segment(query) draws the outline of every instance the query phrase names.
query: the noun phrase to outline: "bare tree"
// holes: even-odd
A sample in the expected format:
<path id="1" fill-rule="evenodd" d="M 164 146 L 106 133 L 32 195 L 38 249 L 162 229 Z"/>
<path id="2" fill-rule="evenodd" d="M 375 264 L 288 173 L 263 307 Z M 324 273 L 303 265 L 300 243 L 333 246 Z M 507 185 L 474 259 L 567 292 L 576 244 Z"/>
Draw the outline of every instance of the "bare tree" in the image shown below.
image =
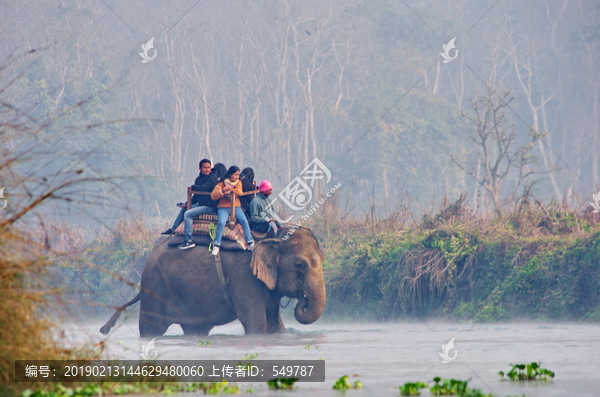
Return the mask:
<path id="1" fill-rule="evenodd" d="M 462 164 L 452 155 L 452 161 L 484 188 L 492 202 L 495 212 L 500 216 L 502 203 L 500 197 L 503 184 L 514 168 L 516 172 L 516 180 L 514 188 L 507 198 L 516 198 L 517 191 L 527 177 L 538 172 L 529 166 L 538 160 L 532 153 L 536 141 L 543 136 L 534 130 L 530 130 L 531 140 L 528 145 L 518 146 L 515 125 L 508 120 L 505 110 L 514 98 L 508 90 L 498 95 L 490 86 L 486 86 L 486 92 L 469 101 L 475 114 L 471 115 L 462 112 L 463 116 L 472 122 L 475 127 L 475 133 L 471 140 L 480 147 L 480 152 L 477 165 L 473 167 Z"/>

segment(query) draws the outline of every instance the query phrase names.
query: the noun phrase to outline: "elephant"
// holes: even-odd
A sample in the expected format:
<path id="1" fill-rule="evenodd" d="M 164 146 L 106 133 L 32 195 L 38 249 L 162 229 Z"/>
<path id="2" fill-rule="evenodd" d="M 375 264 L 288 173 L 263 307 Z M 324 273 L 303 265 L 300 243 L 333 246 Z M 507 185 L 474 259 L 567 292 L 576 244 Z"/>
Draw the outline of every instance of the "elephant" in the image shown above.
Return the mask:
<path id="1" fill-rule="evenodd" d="M 322 268 L 324 258 L 317 240 L 311 230 L 300 226 L 290 234 L 289 229 L 280 229 L 274 237 L 259 241 L 253 251 L 220 251 L 224 281 L 224 286 L 218 274 L 214 256 L 203 245 L 187 251 L 169 247 L 165 242 L 170 236 L 158 238 L 153 248 L 142 275 L 140 291 L 136 297 L 122 306 L 99 331 L 106 335 L 115 324 L 122 311 L 139 300 L 140 304 L 139 326 L 140 338 L 162 336 L 171 324 L 178 323 L 186 335 L 207 335 L 214 326 L 226 324 L 238 318 L 242 324 L 246 334 L 272 334 L 284 330 L 279 311 L 281 297 L 298 298 L 294 313 L 296 320 L 303 324 L 313 323 L 323 314 L 326 301 L 326 291 Z"/>

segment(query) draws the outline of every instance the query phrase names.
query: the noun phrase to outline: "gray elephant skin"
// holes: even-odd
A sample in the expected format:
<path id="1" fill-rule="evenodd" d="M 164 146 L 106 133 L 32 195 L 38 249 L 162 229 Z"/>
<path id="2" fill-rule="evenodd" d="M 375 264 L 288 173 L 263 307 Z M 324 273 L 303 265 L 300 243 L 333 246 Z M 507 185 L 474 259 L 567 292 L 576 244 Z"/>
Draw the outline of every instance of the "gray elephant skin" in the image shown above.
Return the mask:
<path id="1" fill-rule="evenodd" d="M 198 335 L 207 335 L 212 328 L 239 319 L 247 334 L 267 334 L 279 332 L 284 329 L 280 316 L 280 299 L 285 296 L 299 299 L 295 309 L 295 318 L 302 324 L 314 323 L 321 315 L 325 307 L 326 293 L 322 270 L 323 257 L 317 240 L 309 229 L 299 228 L 285 240 L 281 238 L 290 230 L 280 229 L 275 237 L 258 242 L 253 252 L 247 251 L 220 251 L 221 259 L 228 301 L 217 273 L 214 258 L 206 247 L 201 246 L 188 250 L 167 247 L 166 240 L 170 237 L 164 237 L 157 240 L 142 275 L 140 291 L 136 297 L 119 308 L 109 321 L 99 331 L 106 335 L 114 325 L 124 309 L 140 300 L 139 332 L 141 337 L 153 337 L 163 335 L 171 324 L 179 323 L 185 334 Z"/>

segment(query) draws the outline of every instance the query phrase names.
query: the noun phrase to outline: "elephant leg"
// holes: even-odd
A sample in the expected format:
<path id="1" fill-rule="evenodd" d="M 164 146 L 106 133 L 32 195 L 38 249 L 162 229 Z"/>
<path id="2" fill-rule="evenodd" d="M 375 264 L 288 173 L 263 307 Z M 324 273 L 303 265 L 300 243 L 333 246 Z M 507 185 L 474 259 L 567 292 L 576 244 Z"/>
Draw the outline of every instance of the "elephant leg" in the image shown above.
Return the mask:
<path id="1" fill-rule="evenodd" d="M 212 328 L 214 327 L 200 324 L 183 323 L 179 323 L 185 335 L 190 335 L 207 336 Z"/>
<path id="2" fill-rule="evenodd" d="M 161 336 L 165 333 L 172 322 L 167 319 L 165 313 L 166 315 L 165 305 L 162 300 L 154 296 L 148 296 L 150 295 L 143 290 L 141 292 L 141 297 L 139 321 L 139 329 L 141 337 L 150 337 Z"/>
<path id="3" fill-rule="evenodd" d="M 271 334 L 279 332 L 284 330 L 285 328 L 281 319 L 279 310 L 279 306 L 277 304 L 276 308 L 267 310 L 266 317 L 267 315 L 267 333 Z"/>
<path id="4" fill-rule="evenodd" d="M 258 316 L 262 318 L 254 318 L 249 321 L 241 321 L 245 331 L 245 335 L 254 334 L 266 334 L 267 327 L 266 316 L 265 315 L 261 316 Z"/>
<path id="5" fill-rule="evenodd" d="M 162 336 L 167 330 L 170 325 L 163 319 L 140 312 L 139 325 L 140 337 L 145 338 L 151 337 Z"/>
<path id="6" fill-rule="evenodd" d="M 249 308 L 245 310 L 238 307 L 236 307 L 236 314 L 238 318 L 242 324 L 244 328 L 246 335 L 251 334 L 267 334 L 267 320 L 266 311 L 263 306 L 263 308 Z"/>

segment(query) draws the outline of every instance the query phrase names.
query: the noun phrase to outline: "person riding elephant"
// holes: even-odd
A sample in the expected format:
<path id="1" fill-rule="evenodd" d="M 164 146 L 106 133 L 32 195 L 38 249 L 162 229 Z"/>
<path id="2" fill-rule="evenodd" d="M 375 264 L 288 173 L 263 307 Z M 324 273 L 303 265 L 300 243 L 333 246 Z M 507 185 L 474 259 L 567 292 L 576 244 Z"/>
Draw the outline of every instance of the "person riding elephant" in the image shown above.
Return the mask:
<path id="1" fill-rule="evenodd" d="M 202 192 L 212 192 L 212 190 L 218 181 L 219 177 L 211 168 L 211 161 L 208 159 L 202 159 L 199 163 L 199 174 L 192 186 L 192 190 Z M 207 213 L 212 211 L 210 207 L 210 197 L 201 195 L 194 194 L 192 197 L 192 207 L 189 211 L 186 207 L 182 207 L 172 226 L 160 234 L 169 235 L 173 234 L 178 227 L 185 219 L 186 212 L 193 211 L 199 211 L 195 216 L 201 213 Z"/>
<path id="2" fill-rule="evenodd" d="M 217 226 L 212 253 L 212 255 L 218 255 L 220 250 L 221 241 L 224 231 L 224 229 L 231 212 L 231 206 L 230 193 L 233 193 L 235 196 L 233 204 L 236 219 L 242 227 L 248 246 L 248 250 L 252 251 L 254 247 L 254 242 L 251 233 L 248 220 L 241 207 L 241 203 L 239 197 L 243 192 L 242 187 L 242 183 L 239 178 L 240 176 L 240 169 L 236 166 L 231 166 L 228 170 L 222 181 L 215 186 L 211 194 L 213 200 L 219 200 L 217 207 Z"/>
<path id="3" fill-rule="evenodd" d="M 236 319 L 240 320 L 247 334 L 269 334 L 284 330 L 279 311 L 281 298 L 285 296 L 298 299 L 294 312 L 296 320 L 303 324 L 309 324 L 317 321 L 324 311 L 326 300 L 326 292 L 322 269 L 324 258 L 316 238 L 310 230 L 301 227 L 285 241 L 281 237 L 286 233 L 286 229 L 280 229 L 275 237 L 258 242 L 254 251 L 221 251 L 222 281 L 210 251 L 197 249 L 186 253 L 168 247 L 165 241 L 168 237 L 162 237 L 156 242 L 142 275 L 140 291 L 136 297 L 121 307 L 99 331 L 106 335 L 114 325 L 124 309 L 134 303 L 140 301 L 139 329 L 141 338 L 162 336 L 172 323 L 179 323 L 185 334 L 207 335 L 214 326 L 226 324 Z"/>
<path id="4" fill-rule="evenodd" d="M 282 225 L 272 217 L 268 215 L 268 209 L 271 205 L 271 201 L 269 197 L 272 193 L 273 189 L 271 182 L 267 180 L 263 180 L 259 186 L 259 192 L 250 203 L 250 225 L 251 229 L 261 233 L 267 233 L 267 237 L 272 237 L 273 230 L 272 223 L 278 228 Z"/>
<path id="5" fill-rule="evenodd" d="M 240 176 L 240 180 L 242 183 L 242 189 L 244 193 L 257 190 L 256 186 L 256 182 L 254 180 L 254 170 L 250 167 L 245 167 L 241 172 Z M 249 220 L 250 217 L 250 203 L 255 196 L 255 194 L 248 194 L 240 197 L 240 201 L 242 209 L 246 215 Z"/>

